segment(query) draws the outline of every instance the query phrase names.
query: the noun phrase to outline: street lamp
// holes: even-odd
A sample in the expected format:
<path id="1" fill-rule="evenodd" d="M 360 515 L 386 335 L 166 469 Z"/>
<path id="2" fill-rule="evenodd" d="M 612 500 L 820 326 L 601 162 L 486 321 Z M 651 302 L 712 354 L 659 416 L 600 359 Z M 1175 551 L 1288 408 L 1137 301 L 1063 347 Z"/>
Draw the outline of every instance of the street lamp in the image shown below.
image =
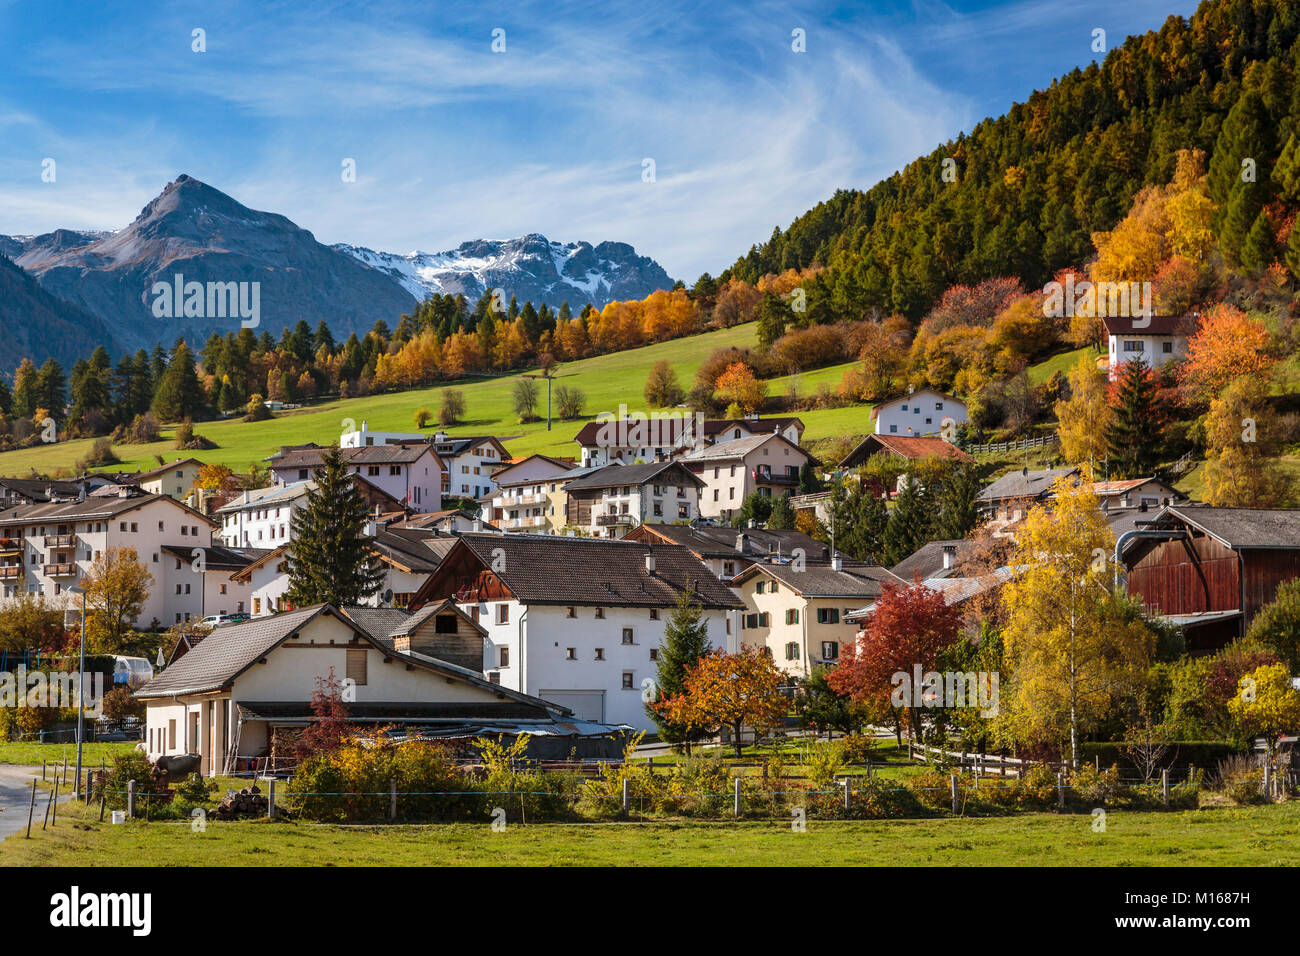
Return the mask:
<path id="1" fill-rule="evenodd" d="M 81 595 L 81 611 L 80 644 L 78 679 L 78 709 L 77 732 L 76 785 L 75 794 L 80 797 L 81 792 L 82 752 L 84 733 L 85 652 L 86 590 L 78 585 L 70 585 L 67 590 L 71 593 Z"/>

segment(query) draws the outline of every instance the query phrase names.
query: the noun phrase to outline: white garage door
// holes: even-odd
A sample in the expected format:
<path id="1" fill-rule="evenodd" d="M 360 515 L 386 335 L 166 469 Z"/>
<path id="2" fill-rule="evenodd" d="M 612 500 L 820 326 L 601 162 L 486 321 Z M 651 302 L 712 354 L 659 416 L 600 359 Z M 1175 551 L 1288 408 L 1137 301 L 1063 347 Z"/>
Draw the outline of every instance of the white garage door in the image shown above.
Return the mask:
<path id="1" fill-rule="evenodd" d="M 537 695 L 543 699 L 568 708 L 579 718 L 599 722 L 604 722 L 604 690 L 540 690 Z"/>

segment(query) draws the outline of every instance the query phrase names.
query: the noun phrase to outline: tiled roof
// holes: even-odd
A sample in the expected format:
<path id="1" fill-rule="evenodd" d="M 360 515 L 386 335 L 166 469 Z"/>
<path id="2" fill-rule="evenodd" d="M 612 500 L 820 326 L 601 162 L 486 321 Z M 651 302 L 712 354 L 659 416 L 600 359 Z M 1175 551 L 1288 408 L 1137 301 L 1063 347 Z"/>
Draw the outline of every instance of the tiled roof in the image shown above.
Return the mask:
<path id="1" fill-rule="evenodd" d="M 955 548 L 954 563 L 973 547 L 973 542 L 963 539 L 931 541 L 894 566 L 891 571 L 907 583 L 912 583 L 918 574 L 922 580 L 938 576 L 947 576 L 943 565 L 945 548 Z"/>
<path id="2" fill-rule="evenodd" d="M 897 584 L 903 583 L 886 568 L 870 565 L 846 562 L 839 571 L 829 564 L 807 564 L 801 567 L 793 564 L 755 564 L 736 578 L 736 584 L 746 581 L 759 574 L 764 574 L 777 580 L 802 596 L 813 598 L 833 598 L 874 599 L 881 594 L 883 585 L 887 580 Z"/>
<path id="3" fill-rule="evenodd" d="M 695 449 L 683 456 L 684 461 L 703 461 L 742 458 L 769 441 L 774 440 L 794 445 L 787 440 L 772 433 L 765 433 L 720 442 L 700 448 Z"/>
<path id="4" fill-rule="evenodd" d="M 689 551 L 681 546 L 622 540 L 527 534 L 464 534 L 412 603 L 419 604 L 451 596 L 438 590 L 451 585 L 450 572 L 457 549 L 464 546 L 487 568 L 504 568 L 496 573 L 515 598 L 525 604 L 644 607 L 672 607 L 689 581 L 703 607 L 710 609 L 739 609 L 742 603 Z M 655 571 L 651 573 L 646 566 L 646 556 L 654 555 Z"/>
<path id="5" fill-rule="evenodd" d="M 231 547 L 223 546 L 206 546 L 201 548 L 205 569 L 216 571 L 237 571 L 270 553 L 268 549 Z M 173 555 L 188 564 L 192 563 L 195 546 L 185 545 L 163 545 L 162 550 Z"/>
<path id="6" fill-rule="evenodd" d="M 775 554 L 789 557 L 794 548 L 802 548 L 808 561 L 830 561 L 830 549 L 826 544 L 799 531 L 767 529 L 735 529 L 723 527 L 670 524 L 639 525 L 629 534 L 639 538 L 649 534 L 656 535 L 687 548 L 702 557 L 715 558 L 746 558 L 759 561 Z"/>
<path id="7" fill-rule="evenodd" d="M 445 549 L 437 550 L 430 545 L 438 541 L 455 541 L 450 536 L 444 537 L 433 531 L 417 528 L 391 527 L 379 532 L 373 543 L 376 549 L 414 572 L 427 573 L 435 570 Z"/>
<path id="8" fill-rule="evenodd" d="M 659 476 L 670 471 L 679 472 L 674 477 L 673 484 L 689 483 L 701 486 L 705 483 L 684 467 L 680 462 L 674 460 L 644 464 L 624 465 L 612 464 L 596 470 L 585 476 L 564 482 L 563 488 L 567 491 L 598 489 L 619 486 L 637 486 L 649 483 Z"/>
<path id="9" fill-rule="evenodd" d="M 166 495 L 139 492 L 128 496 L 112 495 L 101 497 L 89 497 L 81 501 L 58 502 L 16 506 L 0 514 L 0 524 L 18 524 L 36 521 L 74 521 L 101 518 L 111 518 L 151 503 L 162 500 L 182 509 L 198 519 L 211 524 L 215 522 Z"/>
<path id="10" fill-rule="evenodd" d="M 1014 498 L 1039 497 L 1049 492 L 1053 484 L 1059 479 L 1077 474 L 1077 468 L 1071 467 L 1049 469 L 1012 471 L 1000 477 L 984 488 L 977 497 L 977 500 L 987 501 Z"/>
<path id="11" fill-rule="evenodd" d="M 936 457 L 970 463 L 974 461 L 971 456 L 942 438 L 931 436 L 904 436 L 884 434 L 870 434 L 840 462 L 840 467 L 853 467 L 863 462 L 873 454 L 880 452 L 890 453 L 911 460 L 917 460 Z"/>
<path id="12" fill-rule="evenodd" d="M 689 435 L 693 434 L 694 419 L 688 416 L 669 415 L 664 417 L 596 420 L 587 422 L 574 437 L 573 441 L 584 447 L 597 446 L 611 429 L 616 435 L 639 440 L 629 443 L 661 447 L 673 445 L 682 439 L 683 434 Z"/>
<path id="13" fill-rule="evenodd" d="M 430 444 L 423 442 L 394 444 L 381 444 L 340 449 L 341 460 L 348 465 L 371 464 L 409 464 L 430 453 L 437 455 Z M 278 470 L 322 468 L 327 448 L 300 448 L 286 451 L 272 462 L 271 468 Z"/>
<path id="14" fill-rule="evenodd" d="M 334 611 L 327 604 L 253 619 L 218 629 L 137 691 L 136 696 L 146 698 L 212 691 L 219 689 L 324 610 Z"/>
<path id="15" fill-rule="evenodd" d="M 803 422 L 797 417 L 763 417 L 752 419 L 740 419 L 708 420 L 704 422 L 703 431 L 705 437 L 713 438 L 723 432 L 738 427 L 742 427 L 753 433 L 763 433 L 770 434 L 778 430 L 783 431 L 792 425 L 797 425 L 803 432 Z"/>
<path id="16" fill-rule="evenodd" d="M 1109 335 L 1188 335 L 1194 331 L 1197 321 L 1195 313 L 1186 315 L 1154 315 L 1147 317 L 1136 316 L 1130 317 L 1106 316 L 1102 318 Z"/>

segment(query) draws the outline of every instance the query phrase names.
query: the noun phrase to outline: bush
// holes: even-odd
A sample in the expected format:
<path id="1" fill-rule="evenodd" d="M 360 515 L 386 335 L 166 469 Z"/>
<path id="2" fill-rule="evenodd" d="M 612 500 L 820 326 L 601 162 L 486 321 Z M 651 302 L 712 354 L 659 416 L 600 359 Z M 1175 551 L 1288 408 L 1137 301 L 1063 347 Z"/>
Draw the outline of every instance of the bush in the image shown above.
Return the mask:
<path id="1" fill-rule="evenodd" d="M 1238 756 L 1220 762 L 1218 769 L 1219 788 L 1228 798 L 1238 805 L 1253 805 L 1266 803 L 1267 799 L 1263 792 L 1263 768 L 1256 766 L 1248 757 Z"/>
<path id="2" fill-rule="evenodd" d="M 428 428 L 433 416 L 432 411 L 426 407 L 422 407 L 414 413 L 414 422 L 417 428 L 422 429 Z"/>

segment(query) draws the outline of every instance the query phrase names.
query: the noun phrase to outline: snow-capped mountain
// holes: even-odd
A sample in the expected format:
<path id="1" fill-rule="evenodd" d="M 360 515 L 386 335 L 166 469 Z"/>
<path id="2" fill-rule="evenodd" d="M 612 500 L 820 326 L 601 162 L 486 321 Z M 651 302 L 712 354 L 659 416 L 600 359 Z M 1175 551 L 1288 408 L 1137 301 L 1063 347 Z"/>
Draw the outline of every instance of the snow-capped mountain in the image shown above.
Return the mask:
<path id="1" fill-rule="evenodd" d="M 436 253 L 414 252 L 403 256 L 340 243 L 333 248 L 351 255 L 370 267 L 395 277 L 407 291 L 420 300 L 433 293 L 463 294 L 472 302 L 489 289 L 503 289 L 507 297 L 557 307 L 566 300 L 574 311 L 589 302 L 598 308 L 612 300 L 639 299 L 656 290 L 670 288 L 674 282 L 652 258 L 637 255 L 632 245 L 605 241 L 594 247 L 588 242 L 558 243 L 536 233 L 515 239 L 469 241 L 452 250 Z"/>

